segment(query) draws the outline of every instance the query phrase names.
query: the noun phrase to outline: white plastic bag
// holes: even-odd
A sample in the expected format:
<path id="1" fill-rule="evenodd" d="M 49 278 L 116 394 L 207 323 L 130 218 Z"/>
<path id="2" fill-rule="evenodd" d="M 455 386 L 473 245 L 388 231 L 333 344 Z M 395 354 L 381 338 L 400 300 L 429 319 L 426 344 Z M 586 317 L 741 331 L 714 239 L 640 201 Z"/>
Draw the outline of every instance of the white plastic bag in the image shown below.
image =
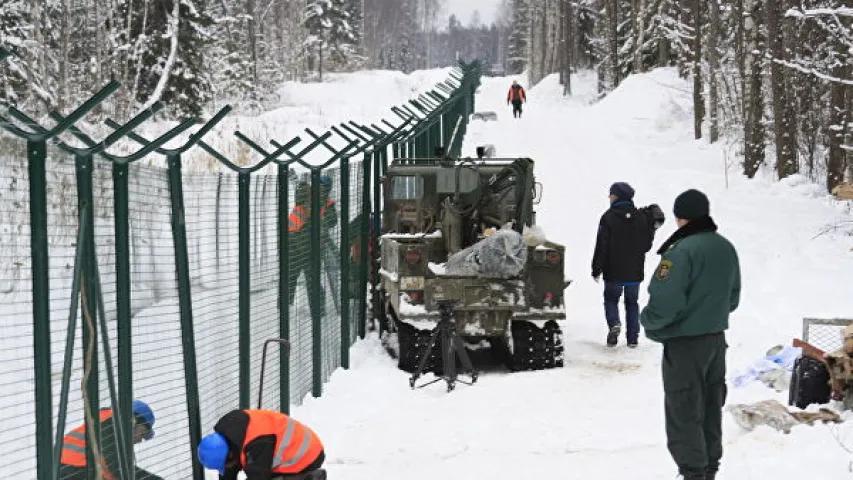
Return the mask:
<path id="1" fill-rule="evenodd" d="M 527 260 L 527 247 L 521 234 L 511 229 L 504 228 L 475 244 L 450 256 L 446 264 L 445 274 L 456 276 L 475 276 L 491 278 L 509 278 L 519 275 Z"/>

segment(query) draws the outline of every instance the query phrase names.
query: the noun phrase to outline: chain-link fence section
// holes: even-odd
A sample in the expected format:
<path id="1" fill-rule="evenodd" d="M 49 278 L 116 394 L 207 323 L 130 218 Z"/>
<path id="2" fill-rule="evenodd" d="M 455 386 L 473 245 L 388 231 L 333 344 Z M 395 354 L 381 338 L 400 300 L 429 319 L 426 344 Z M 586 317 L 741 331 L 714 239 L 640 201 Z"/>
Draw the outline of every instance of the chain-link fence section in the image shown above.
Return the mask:
<path id="1" fill-rule="evenodd" d="M 826 352 L 833 352 L 841 349 L 843 345 L 843 329 L 853 323 L 853 319 L 829 319 L 805 318 L 803 321 L 803 341 L 804 341 Z"/>
<path id="2" fill-rule="evenodd" d="M 367 288 L 368 213 L 379 210 L 378 169 L 366 179 L 364 163 L 404 150 L 401 145 L 417 145 L 418 155 L 428 155 L 439 144 L 458 155 L 462 136 L 448 137 L 437 126 L 464 125 L 471 111 L 480 67 L 466 64 L 443 88 L 436 108 L 423 109 L 386 133 L 350 122 L 333 131 L 348 144 L 341 150 L 331 146 L 329 132 L 297 150 L 300 138 L 269 151 L 238 134 L 238 138 L 264 158 L 251 168 L 230 160 L 201 140 L 231 109 L 225 108 L 194 132 L 179 149 L 162 146 L 198 123 L 191 118 L 153 141 L 131 132 L 163 106 L 156 104 L 124 125 L 108 122 L 115 133 L 95 141 L 73 125 L 119 87 L 114 81 L 67 117 L 53 113 L 54 125 L 48 129 L 10 105 L 0 110 L 0 127 L 14 135 L 0 134 L 0 423 L 0 444 L 6 451 L 0 466 L 28 479 L 50 480 L 77 472 L 88 478 L 184 479 L 203 480 L 203 470 L 195 458 L 195 446 L 224 413 L 236 408 L 257 408 L 264 341 L 283 337 L 287 346 L 271 345 L 264 369 L 262 408 L 287 411 L 310 394 L 318 396 L 336 368 L 348 366 L 349 348 L 364 331 Z M 201 148 L 219 163 L 222 171 L 182 172 L 182 154 L 191 148 Z M 302 159 L 321 144 L 334 155 L 322 166 L 309 165 Z M 106 151 L 121 138 L 136 143 L 140 149 L 123 158 Z M 168 169 L 134 163 L 150 155 L 165 156 Z"/>

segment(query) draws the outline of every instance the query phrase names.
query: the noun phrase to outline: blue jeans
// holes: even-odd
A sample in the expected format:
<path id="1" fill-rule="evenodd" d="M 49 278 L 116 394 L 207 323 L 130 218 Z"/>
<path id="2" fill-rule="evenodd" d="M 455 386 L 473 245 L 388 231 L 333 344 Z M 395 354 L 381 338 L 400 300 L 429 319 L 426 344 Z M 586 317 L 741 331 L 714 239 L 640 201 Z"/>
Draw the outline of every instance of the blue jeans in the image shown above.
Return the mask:
<path id="1" fill-rule="evenodd" d="M 639 309 L 638 305 L 639 287 L 639 283 L 632 282 L 628 283 L 609 282 L 605 282 L 604 297 L 605 316 L 609 327 L 620 325 L 618 302 L 624 289 L 627 330 L 627 342 L 632 343 L 637 342 L 639 334 Z"/>

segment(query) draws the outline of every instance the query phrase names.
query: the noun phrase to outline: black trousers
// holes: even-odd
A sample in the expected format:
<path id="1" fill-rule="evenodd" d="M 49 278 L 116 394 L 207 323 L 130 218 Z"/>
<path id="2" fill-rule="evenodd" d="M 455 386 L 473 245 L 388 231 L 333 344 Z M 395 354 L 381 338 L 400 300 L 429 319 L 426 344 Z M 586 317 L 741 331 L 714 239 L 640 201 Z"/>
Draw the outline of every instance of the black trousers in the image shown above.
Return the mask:
<path id="1" fill-rule="evenodd" d="M 304 233 L 291 234 L 289 240 L 290 241 L 288 259 L 289 262 L 288 277 L 289 304 L 292 306 L 295 300 L 297 283 L 300 275 L 304 272 L 308 296 L 308 304 L 311 311 L 311 315 L 321 318 L 325 316 L 325 300 L 323 296 L 322 287 L 318 292 L 315 285 L 316 279 L 315 275 L 322 275 L 322 272 L 314 272 L 311 266 L 310 251 L 310 237 Z M 318 306 L 311 302 L 312 298 L 320 298 Z"/>
<path id="2" fill-rule="evenodd" d="M 513 101 L 512 103 L 513 109 L 513 113 L 514 117 L 521 117 L 522 113 L 522 102 L 520 101 Z"/>
<path id="3" fill-rule="evenodd" d="M 723 454 L 722 439 L 722 410 L 727 394 L 725 379 L 726 371 L 726 362 L 725 358 L 727 346 L 723 332 L 709 335 L 679 338 L 664 342 L 662 369 L 665 398 L 666 431 L 669 450 L 682 475 L 688 477 L 717 472 Z"/>

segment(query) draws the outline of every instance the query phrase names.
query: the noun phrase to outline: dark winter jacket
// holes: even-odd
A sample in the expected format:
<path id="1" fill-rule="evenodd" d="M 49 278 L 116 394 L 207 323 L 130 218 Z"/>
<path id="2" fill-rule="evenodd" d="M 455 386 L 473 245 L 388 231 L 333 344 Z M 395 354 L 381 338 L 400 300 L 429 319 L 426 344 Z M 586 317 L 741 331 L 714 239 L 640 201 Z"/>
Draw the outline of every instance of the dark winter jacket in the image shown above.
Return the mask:
<path id="1" fill-rule="evenodd" d="M 679 337 L 697 336 L 722 332 L 728 328 L 728 315 L 738 307 L 741 287 L 738 256 L 732 244 L 716 232 L 717 227 L 709 216 L 705 216 L 692 221 L 677 231 L 664 244 L 658 252 L 663 256 L 648 289 L 650 296 L 649 302 L 641 314 L 641 322 L 649 339 L 660 342 Z"/>
<path id="2" fill-rule="evenodd" d="M 610 209 L 602 215 L 599 225 L 595 249 L 592 264 L 592 276 L 597 277 L 601 274 L 606 282 L 641 282 L 644 277 L 645 254 L 651 249 L 655 230 L 647 223 L 645 216 L 641 214 L 631 201 L 618 201 L 611 205 Z"/>

